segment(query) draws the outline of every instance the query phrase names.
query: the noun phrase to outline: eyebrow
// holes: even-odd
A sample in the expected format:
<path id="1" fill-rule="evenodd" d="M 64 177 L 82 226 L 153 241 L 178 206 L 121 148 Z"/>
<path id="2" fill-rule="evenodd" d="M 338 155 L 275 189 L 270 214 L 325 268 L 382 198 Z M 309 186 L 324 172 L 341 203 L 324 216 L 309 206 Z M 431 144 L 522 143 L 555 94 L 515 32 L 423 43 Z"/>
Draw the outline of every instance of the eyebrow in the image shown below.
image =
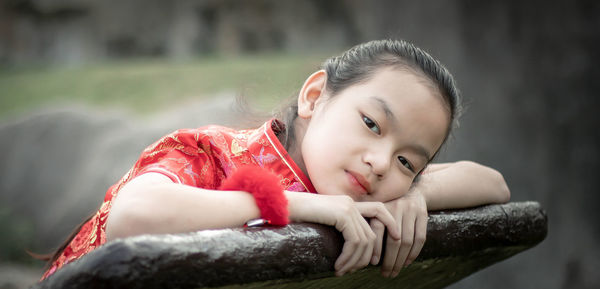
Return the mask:
<path id="1" fill-rule="evenodd" d="M 415 145 L 409 145 L 409 148 L 413 150 L 418 154 L 422 156 L 426 159 L 426 163 L 428 163 L 431 161 L 431 157 L 428 151 L 422 146 L 418 144 L 413 144 Z"/>
<path id="2" fill-rule="evenodd" d="M 384 111 L 385 114 L 388 119 L 389 120 L 393 122 L 396 118 L 395 114 L 392 112 L 387 102 L 383 99 L 377 96 L 374 96 L 370 99 L 372 99 L 377 103 L 379 108 Z M 431 157 L 428 151 L 422 145 L 418 144 L 414 144 L 409 146 L 409 148 L 413 150 L 418 154 L 422 156 L 426 159 L 426 163 L 430 162 L 431 161 Z"/>
<path id="3" fill-rule="evenodd" d="M 396 119 L 395 115 L 391 110 L 389 107 L 388 103 L 383 99 L 376 96 L 374 96 L 370 99 L 372 99 L 377 103 L 379 108 L 383 110 L 387 118 L 392 121 Z"/>

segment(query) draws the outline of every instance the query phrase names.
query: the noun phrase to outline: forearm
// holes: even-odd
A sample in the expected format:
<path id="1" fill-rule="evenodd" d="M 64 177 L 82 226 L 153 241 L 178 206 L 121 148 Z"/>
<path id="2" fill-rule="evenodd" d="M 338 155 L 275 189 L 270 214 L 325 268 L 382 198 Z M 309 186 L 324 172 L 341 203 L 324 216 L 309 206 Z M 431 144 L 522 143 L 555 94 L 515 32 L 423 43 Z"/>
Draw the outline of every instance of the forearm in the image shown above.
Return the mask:
<path id="1" fill-rule="evenodd" d="M 143 234 L 180 233 L 208 229 L 239 227 L 249 220 L 260 217 L 260 211 L 251 193 L 240 191 L 220 191 L 208 190 L 174 183 L 168 178 L 158 173 L 149 173 L 136 178 L 123 187 L 114 201 L 107 223 L 106 231 L 108 240 Z M 289 217 L 290 221 L 326 222 L 315 211 L 325 211 L 329 210 L 323 201 L 315 200 L 321 196 L 314 194 L 284 191 L 288 202 Z"/>
<path id="2" fill-rule="evenodd" d="M 166 177 L 156 174 L 147 174 L 133 180 L 121 189 L 113 204 L 107 223 L 107 239 L 145 234 L 172 233 L 188 232 L 205 229 L 212 229 L 242 226 L 248 220 L 260 217 L 260 212 L 251 194 L 239 191 L 214 191 L 173 183 Z"/>
<path id="3" fill-rule="evenodd" d="M 460 162 L 441 164 L 433 164 L 421 177 L 414 189 L 419 190 L 424 196 L 426 200 L 428 210 L 435 210 L 470 207 L 492 203 L 502 203 L 507 202 L 510 198 L 510 192 L 502 175 L 497 171 L 491 168 L 469 161 L 458 161 Z"/>

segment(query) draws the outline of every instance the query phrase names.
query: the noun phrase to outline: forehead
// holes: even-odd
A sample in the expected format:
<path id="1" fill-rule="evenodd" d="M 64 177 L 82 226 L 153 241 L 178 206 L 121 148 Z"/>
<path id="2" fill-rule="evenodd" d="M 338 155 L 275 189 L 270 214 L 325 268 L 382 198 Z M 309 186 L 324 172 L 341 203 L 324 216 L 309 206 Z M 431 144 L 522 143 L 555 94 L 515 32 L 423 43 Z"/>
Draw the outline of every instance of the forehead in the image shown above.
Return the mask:
<path id="1" fill-rule="evenodd" d="M 370 78 L 362 83 L 370 89 L 375 89 L 381 92 L 385 92 L 385 96 L 389 96 L 394 99 L 402 101 L 412 100 L 415 101 L 429 102 L 437 99 L 440 105 L 445 106 L 446 104 L 437 87 L 429 78 L 422 73 L 408 67 L 392 67 L 388 68 L 383 68 L 375 71 Z"/>
<path id="2" fill-rule="evenodd" d="M 349 91 L 356 93 L 368 93 L 361 96 L 377 96 L 385 99 L 389 103 L 402 103 L 406 105 L 435 107 L 440 106 L 447 110 L 446 116 L 450 118 L 450 112 L 436 85 L 426 76 L 409 68 L 384 68 L 376 71 L 368 78 L 361 82 L 347 88 L 346 91 L 343 91 L 339 94 L 350 94 Z"/>

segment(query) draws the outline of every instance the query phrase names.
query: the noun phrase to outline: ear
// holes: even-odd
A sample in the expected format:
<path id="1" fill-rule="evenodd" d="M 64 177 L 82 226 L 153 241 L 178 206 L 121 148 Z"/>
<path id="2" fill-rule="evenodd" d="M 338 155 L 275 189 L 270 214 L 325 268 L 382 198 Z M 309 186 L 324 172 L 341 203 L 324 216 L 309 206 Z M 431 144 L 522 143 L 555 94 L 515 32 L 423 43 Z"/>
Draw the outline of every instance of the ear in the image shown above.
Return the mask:
<path id="1" fill-rule="evenodd" d="M 327 73 L 323 70 L 319 70 L 308 77 L 303 86 L 299 94 L 298 99 L 298 116 L 302 118 L 307 119 L 312 116 L 316 106 L 322 101 L 324 100 L 325 88 L 327 77 Z"/>

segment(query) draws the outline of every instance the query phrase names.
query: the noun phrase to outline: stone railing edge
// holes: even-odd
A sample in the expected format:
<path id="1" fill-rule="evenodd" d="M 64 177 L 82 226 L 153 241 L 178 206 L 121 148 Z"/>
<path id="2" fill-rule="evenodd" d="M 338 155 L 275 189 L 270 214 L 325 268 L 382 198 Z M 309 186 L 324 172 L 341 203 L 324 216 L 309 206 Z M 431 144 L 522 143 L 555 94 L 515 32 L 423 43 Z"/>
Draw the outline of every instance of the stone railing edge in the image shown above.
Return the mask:
<path id="1" fill-rule="evenodd" d="M 343 238 L 334 228 L 316 224 L 291 224 L 285 227 L 209 230 L 177 235 L 146 235 L 112 241 L 58 271 L 46 280 L 33 286 L 37 288 L 184 288 L 215 287 L 242 284 L 252 287 L 336 286 L 343 287 L 389 287 L 404 284 L 406 288 L 441 288 L 479 270 L 536 245 L 547 236 L 547 215 L 538 202 L 515 202 L 500 205 L 490 205 L 467 209 L 430 212 L 427 239 L 419 258 L 395 279 L 380 278 L 377 266 L 370 266 L 358 272 L 341 277 L 333 277 L 333 265 L 342 248 Z"/>

